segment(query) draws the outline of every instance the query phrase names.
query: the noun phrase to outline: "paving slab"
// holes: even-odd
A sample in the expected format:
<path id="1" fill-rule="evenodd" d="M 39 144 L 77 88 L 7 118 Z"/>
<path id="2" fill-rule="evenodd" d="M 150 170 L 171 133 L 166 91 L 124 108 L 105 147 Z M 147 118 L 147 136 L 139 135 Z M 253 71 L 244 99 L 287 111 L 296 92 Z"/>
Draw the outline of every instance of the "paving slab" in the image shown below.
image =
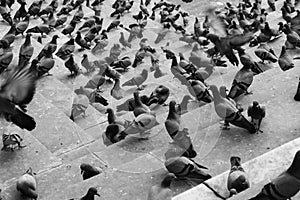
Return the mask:
<path id="1" fill-rule="evenodd" d="M 267 183 L 289 167 L 293 159 L 295 154 L 299 149 L 299 145 L 300 139 L 298 138 L 284 144 L 279 147 L 274 149 L 251 160 L 243 163 L 242 165 L 246 172 L 249 177 L 250 183 L 250 188 L 231 199 L 237 200 L 238 199 L 246 199 L 255 194 L 259 191 L 258 188 L 262 188 L 263 185 Z M 200 198 L 204 200 L 215 200 L 219 199 L 207 187 L 202 184 L 173 198 L 174 200 L 187 199 L 191 200 L 195 200 Z M 209 185 L 216 189 L 219 193 L 225 196 L 228 195 L 227 185 L 226 184 L 229 171 L 227 171 L 206 181 Z"/>
<path id="2" fill-rule="evenodd" d="M 28 107 L 28 109 L 35 119 L 37 123 L 37 127 L 31 133 L 43 144 L 53 153 L 57 155 L 70 150 L 77 147 L 94 140 L 78 126 L 65 116 L 63 112 L 54 106 L 44 97 L 38 92 L 37 92 L 32 102 Z"/>
<path id="3" fill-rule="evenodd" d="M 22 145 L 27 146 L 21 149 L 17 149 L 12 152 L 8 151 L 0 151 L 0 171 L 1 183 L 7 186 L 5 181 L 11 182 L 9 180 L 20 176 L 27 171 L 30 166 L 35 172 L 37 172 L 53 168 L 61 164 L 61 160 L 55 156 L 42 144 L 30 133 L 26 131 L 22 131 L 22 130 L 15 126 L 10 126 L 5 132 L 15 132 L 19 134 L 23 138 Z M 0 148 L 2 148 L 2 142 Z"/>

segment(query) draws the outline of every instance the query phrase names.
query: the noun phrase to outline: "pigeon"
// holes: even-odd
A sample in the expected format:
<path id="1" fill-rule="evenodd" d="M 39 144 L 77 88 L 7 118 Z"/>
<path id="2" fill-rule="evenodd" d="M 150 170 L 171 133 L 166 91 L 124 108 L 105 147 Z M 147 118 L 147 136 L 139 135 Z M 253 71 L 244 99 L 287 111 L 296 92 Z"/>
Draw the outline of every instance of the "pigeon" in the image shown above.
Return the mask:
<path id="1" fill-rule="evenodd" d="M 191 74 L 190 78 L 193 79 L 198 80 L 204 83 L 205 80 L 209 78 L 212 74 L 214 70 L 214 67 L 212 65 L 208 65 L 208 66 L 204 68 L 200 68 L 196 70 L 196 71 Z"/>
<path id="2" fill-rule="evenodd" d="M 19 68 L 15 67 L 5 75 L 4 81 L 1 83 L 0 98 L 0 113 L 4 114 L 7 121 L 10 121 L 19 127 L 26 130 L 31 131 L 36 127 L 36 122 L 32 117 L 25 113 L 27 105 L 31 102 L 35 93 L 36 82 L 37 80 L 32 71 L 27 68 Z"/>
<path id="3" fill-rule="evenodd" d="M 214 104 L 215 110 L 218 116 L 224 120 L 225 120 L 230 123 L 241 128 L 247 129 L 251 134 L 256 133 L 256 129 L 253 124 L 248 121 L 240 112 L 232 102 L 231 102 L 227 99 L 221 96 L 218 89 L 215 85 L 210 85 L 209 89 L 212 91 L 214 100 Z"/>
<path id="4" fill-rule="evenodd" d="M 150 113 L 150 109 L 146 104 L 142 103 L 140 98 L 139 96 L 139 92 L 137 91 L 136 90 L 133 94 L 134 98 L 133 113 L 135 117 L 139 116 L 141 114 L 146 113 Z"/>
<path id="5" fill-rule="evenodd" d="M 87 54 L 83 54 L 83 58 L 81 62 L 81 65 L 85 68 L 88 73 L 91 72 L 95 71 L 95 66 L 93 62 L 90 62 Z"/>
<path id="6" fill-rule="evenodd" d="M 259 104 L 257 101 L 253 101 L 252 105 L 248 107 L 248 108 L 247 112 L 249 117 L 251 117 L 251 123 L 253 123 L 256 129 L 257 133 L 259 132 L 263 132 L 260 130 L 260 126 L 263 118 L 265 117 L 266 113 L 265 107 L 260 105 Z"/>
<path id="7" fill-rule="evenodd" d="M 156 44 L 157 44 L 164 40 L 164 39 L 169 32 L 170 32 L 169 29 L 165 28 L 163 29 L 161 29 L 158 34 L 154 42 Z"/>
<path id="8" fill-rule="evenodd" d="M 124 120 L 116 117 L 115 113 L 114 113 L 113 109 L 109 108 L 108 107 L 106 111 L 107 115 L 107 118 L 108 124 L 117 124 L 123 126 L 123 127 L 127 127 L 130 121 L 126 120 L 126 119 Z"/>
<path id="9" fill-rule="evenodd" d="M 121 22 L 120 21 L 120 15 L 121 17 L 120 13 L 116 18 L 116 19 L 113 20 L 109 25 L 106 30 L 108 31 L 106 32 L 109 32 L 114 29 L 118 27 L 119 26 Z"/>
<path id="10" fill-rule="evenodd" d="M 241 35 L 237 35 L 228 37 L 220 37 L 214 34 L 209 33 L 206 37 L 209 40 L 213 43 L 215 44 L 215 48 L 220 52 L 221 56 L 225 55 L 230 62 L 234 65 L 238 66 L 239 62 L 233 51 L 233 49 L 238 48 L 249 42 L 254 39 L 253 33 L 252 32 L 248 32 L 246 33 Z"/>
<path id="11" fill-rule="evenodd" d="M 84 16 L 82 5 L 81 4 L 78 8 L 78 9 L 74 15 L 71 21 L 73 21 L 80 22 L 80 21 Z"/>
<path id="12" fill-rule="evenodd" d="M 120 87 L 120 81 L 119 79 L 115 79 L 115 82 L 113 88 L 111 90 L 111 96 L 118 100 L 122 99 L 125 95 L 125 91 Z"/>
<path id="13" fill-rule="evenodd" d="M 184 95 L 181 101 L 180 106 L 180 111 L 179 111 L 180 113 L 178 114 L 182 115 L 188 112 L 188 106 L 189 100 L 192 100 L 192 97 L 189 95 Z"/>
<path id="14" fill-rule="evenodd" d="M 128 47 L 131 48 L 131 44 L 125 39 L 124 34 L 123 32 L 120 32 L 120 37 L 119 41 L 123 46 L 124 48 Z"/>
<path id="15" fill-rule="evenodd" d="M 1 40 L 3 41 L 7 41 L 9 47 L 13 42 L 14 42 L 16 33 L 16 27 L 13 25 L 12 25 L 8 32 L 3 36 Z"/>
<path id="16" fill-rule="evenodd" d="M 74 61 L 74 57 L 72 53 L 69 58 L 65 63 L 65 66 L 71 73 L 72 76 L 74 74 L 75 76 L 78 75 L 79 71 L 80 70 L 78 64 Z"/>
<path id="17" fill-rule="evenodd" d="M 58 18 L 57 19 L 55 22 L 55 25 L 54 23 L 53 28 L 57 28 L 64 25 L 64 24 L 67 20 L 67 16 L 66 15 L 62 15 L 64 16 L 61 16 Z"/>
<path id="18" fill-rule="evenodd" d="M 19 58 L 18 67 L 22 67 L 21 68 L 26 66 L 29 62 L 29 61 L 33 54 L 34 48 L 31 44 L 31 34 L 27 34 L 26 37 L 25 41 L 21 46 L 19 53 Z"/>
<path id="19" fill-rule="evenodd" d="M 13 59 L 13 53 L 10 51 L 6 51 L 8 52 L 4 52 L 0 57 L 0 74 L 6 70 L 12 61 Z"/>
<path id="20" fill-rule="evenodd" d="M 63 60 L 65 60 L 74 52 L 75 48 L 74 40 L 72 37 L 71 39 L 62 45 L 58 50 L 55 55 L 62 59 Z"/>
<path id="21" fill-rule="evenodd" d="M 37 58 L 37 60 L 41 60 L 46 54 L 45 53 L 49 50 L 47 49 L 52 49 L 50 50 L 51 54 L 55 52 L 57 48 L 57 39 L 60 37 L 57 35 L 53 35 L 53 36 L 50 42 L 46 44 L 38 55 Z"/>
<path id="22" fill-rule="evenodd" d="M 72 37 L 71 33 L 75 30 L 76 26 L 77 23 L 75 21 L 71 21 L 70 24 L 69 24 L 62 30 L 62 34 L 66 35 L 70 35 L 68 36 Z"/>
<path id="23" fill-rule="evenodd" d="M 135 102 L 134 98 L 129 98 L 131 99 L 128 99 L 124 102 L 121 104 L 116 106 L 117 112 L 126 111 L 133 111 L 135 106 Z M 144 95 L 140 96 L 140 101 L 144 104 L 146 105 L 148 102 L 148 97 L 147 95 Z"/>
<path id="24" fill-rule="evenodd" d="M 249 188 L 250 186 L 250 184 L 247 176 L 244 170 L 241 165 L 241 158 L 237 156 L 233 156 L 230 158 L 231 168 L 228 176 L 227 183 L 227 187 L 230 192 L 230 196 L 241 192 Z"/>
<path id="25" fill-rule="evenodd" d="M 276 0 L 268 0 L 267 2 L 272 11 L 275 11 L 276 10 L 275 1 Z"/>
<path id="26" fill-rule="evenodd" d="M 84 39 L 89 45 L 96 37 L 96 35 L 98 32 L 95 26 L 93 27 L 92 27 L 84 37 Z"/>
<path id="27" fill-rule="evenodd" d="M 90 187 L 88 190 L 87 194 L 82 197 L 78 199 L 74 199 L 74 198 L 68 200 L 94 200 L 95 198 L 95 196 L 99 196 L 100 198 L 100 195 L 95 187 Z"/>
<path id="28" fill-rule="evenodd" d="M 198 101 L 202 101 L 206 103 L 208 103 L 212 102 L 212 97 L 209 92 L 208 89 L 204 83 L 198 80 L 188 80 L 188 84 L 189 82 L 188 86 L 187 84 L 188 90 L 192 96 L 194 96 Z"/>
<path id="29" fill-rule="evenodd" d="M 21 145 L 21 143 L 23 140 L 20 135 L 16 132 L 11 132 L 13 133 L 3 133 L 2 138 L 3 146 L 1 150 L 2 151 L 6 151 L 10 150 L 11 151 L 15 151 L 13 150 L 17 148 L 20 149 L 26 147 L 26 145 Z"/>
<path id="30" fill-rule="evenodd" d="M 96 22 L 96 20 L 100 20 L 99 17 L 95 16 L 91 18 L 88 18 L 78 30 L 80 31 L 86 28 L 90 28 L 94 26 Z"/>
<path id="31" fill-rule="evenodd" d="M 179 179 L 190 179 L 190 180 L 198 182 L 199 184 L 213 177 L 209 174 L 203 171 L 202 169 L 207 169 L 207 168 L 199 164 L 188 158 L 182 156 L 180 157 L 172 157 L 167 159 L 164 164 L 167 169 L 169 173 L 174 173 L 178 180 Z"/>
<path id="32" fill-rule="evenodd" d="M 300 101 L 300 76 L 299 79 L 297 90 L 295 95 L 294 96 L 294 100 L 296 101 Z"/>
<path id="33" fill-rule="evenodd" d="M 194 34 L 196 37 L 205 36 L 208 34 L 208 30 L 206 29 L 202 29 L 201 24 L 198 18 L 196 17 L 195 16 L 194 29 Z"/>
<path id="34" fill-rule="evenodd" d="M 49 75 L 50 75 L 49 71 L 54 67 L 55 63 L 55 58 L 54 60 L 51 53 L 51 49 L 48 49 L 48 51 L 46 51 L 45 56 L 39 63 L 36 69 L 38 74 L 38 77 L 40 77 L 47 73 Z"/>
<path id="35" fill-rule="evenodd" d="M 143 13 L 144 14 L 148 16 L 150 15 L 148 10 L 143 1 L 143 0 L 140 1 L 140 6 L 139 7 L 140 9 Z"/>
<path id="36" fill-rule="evenodd" d="M 103 40 L 97 40 L 95 41 L 96 45 L 92 48 L 91 52 L 94 54 L 99 53 L 97 52 L 102 52 L 106 49 L 103 49 L 107 46 L 108 46 L 109 41 L 105 39 Z"/>
<path id="37" fill-rule="evenodd" d="M 16 33 L 15 34 L 16 36 L 20 34 L 23 36 L 24 33 L 27 28 L 28 28 L 30 15 L 26 15 L 24 19 L 24 20 L 19 22 L 14 25 L 16 30 L 15 29 Z"/>
<path id="38" fill-rule="evenodd" d="M 252 92 L 249 92 L 247 91 L 253 81 L 253 78 L 254 74 L 249 65 L 244 65 L 236 74 L 234 79 L 230 90 L 228 96 L 229 97 L 233 99 L 235 99 L 243 94 L 247 95 L 248 94 L 252 94 Z"/>
<path id="39" fill-rule="evenodd" d="M 167 87 L 163 85 L 160 85 L 155 88 L 155 89 L 151 94 L 149 98 L 148 105 L 149 106 L 154 103 L 156 104 L 163 105 L 166 101 L 168 98 L 170 94 L 170 91 L 168 87 L 167 89 Z"/>
<path id="40" fill-rule="evenodd" d="M 299 171 L 300 151 L 297 151 L 292 162 L 292 163 L 287 170 L 281 173 L 280 175 L 264 186 L 259 194 L 248 200 L 274 199 L 292 199 L 290 198 L 294 196 L 299 192 L 300 186 L 299 188 L 300 176 Z"/>
<path id="41" fill-rule="evenodd" d="M 20 192 L 26 197 L 34 199 L 37 199 L 38 195 L 36 191 L 37 187 L 37 184 L 35 176 L 34 178 L 35 172 L 34 174 L 31 168 L 29 168 L 24 175 L 21 176 L 17 181 L 16 185 L 16 189 Z"/>
<path id="42" fill-rule="evenodd" d="M 148 77 L 148 71 L 147 69 L 143 69 L 141 73 L 135 76 L 122 84 L 122 87 L 127 86 L 135 86 L 139 87 L 136 89 L 141 90 L 146 86 L 142 85 L 147 79 Z"/>
<path id="43" fill-rule="evenodd" d="M 178 109 L 176 109 L 176 103 L 173 99 L 169 104 L 169 110 L 167 118 L 165 122 L 165 127 L 167 131 L 171 138 L 174 138 L 178 131 L 179 131 L 180 125 L 181 116 L 180 115 L 180 109 L 181 111 L 180 105 Z"/>
<path id="44" fill-rule="evenodd" d="M 28 9 L 28 13 L 29 15 L 35 17 L 35 19 L 38 15 L 40 11 L 43 1 L 44 0 L 39 0 L 35 1 L 30 5 Z"/>
<path id="45" fill-rule="evenodd" d="M 287 53 L 286 48 L 283 44 L 282 49 L 280 55 L 278 59 L 278 63 L 280 67 L 283 71 L 286 71 L 290 69 L 294 68 L 294 64 L 292 59 L 290 55 Z"/>
<path id="46" fill-rule="evenodd" d="M 20 3 L 20 7 L 16 12 L 13 18 L 14 21 L 19 21 L 23 19 L 27 14 L 27 12 L 25 6 L 26 5 L 27 5 L 26 1 L 21 1 Z"/>
<path id="47" fill-rule="evenodd" d="M 146 54 L 146 51 L 143 49 L 141 48 L 136 52 L 134 61 L 132 65 L 133 68 L 135 68 L 140 64 L 142 63 L 144 58 L 145 58 Z"/>
<path id="48" fill-rule="evenodd" d="M 116 43 L 116 44 L 113 45 L 110 50 L 109 59 L 110 57 L 113 61 L 118 60 L 119 55 L 120 57 L 121 52 L 120 45 Z M 110 64 L 109 62 L 108 64 Z"/>
<path id="49" fill-rule="evenodd" d="M 93 166 L 87 163 L 82 163 L 80 166 L 81 174 L 83 178 L 83 180 L 85 180 L 97 175 L 103 172 L 102 171 L 100 168 L 96 167 Z"/>
<path id="50" fill-rule="evenodd" d="M 282 30 L 286 35 L 287 41 L 286 39 L 286 44 L 288 44 L 289 48 L 291 48 L 300 47 L 300 36 L 293 30 L 291 28 L 288 24 L 285 24 L 283 29 Z"/>
<path id="51" fill-rule="evenodd" d="M 76 45 L 77 44 L 82 48 L 79 50 L 90 49 L 90 46 L 85 39 L 81 37 L 81 33 L 79 31 L 75 34 L 77 34 L 75 38 Z"/>
<path id="52" fill-rule="evenodd" d="M 173 193 L 171 189 L 170 188 L 172 181 L 172 180 L 176 179 L 176 176 L 174 174 L 170 173 L 164 177 L 164 178 L 161 183 L 151 186 L 150 191 L 149 189 L 147 200 L 171 200 L 173 196 Z"/>
<path id="53" fill-rule="evenodd" d="M 7 1 L 3 0 L 0 2 L 1 3 L 0 6 L 0 13 L 4 21 L 6 21 L 6 22 L 10 24 L 8 25 L 13 25 L 13 21 L 11 17 L 11 15 L 7 8 L 6 2 Z"/>
<path id="54" fill-rule="evenodd" d="M 272 62 L 272 63 L 276 63 L 277 62 L 277 58 L 274 54 L 274 51 L 272 49 L 268 50 L 267 50 L 263 48 L 257 48 L 254 52 L 262 61 L 263 63 L 266 60 L 268 60 Z"/>
<path id="55" fill-rule="evenodd" d="M 128 71 L 128 67 L 132 64 L 130 58 L 131 57 L 126 56 L 118 60 L 112 62 L 110 65 L 112 68 L 119 72 L 124 72 Z"/>
<path id="56" fill-rule="evenodd" d="M 97 89 L 104 84 L 106 80 L 104 76 L 100 74 L 96 74 L 86 83 L 87 84 L 83 87 L 93 89 Z"/>
<path id="57" fill-rule="evenodd" d="M 172 138 L 173 140 L 170 144 L 168 149 L 166 153 L 165 154 L 165 158 L 168 159 L 172 157 L 178 157 L 183 156 L 189 158 L 194 158 L 197 156 L 197 152 L 195 150 L 193 146 L 189 132 L 190 131 L 186 128 L 182 128 L 184 129 L 178 131 L 176 135 Z"/>
<path id="58" fill-rule="evenodd" d="M 45 36 L 49 34 L 51 30 L 49 26 L 50 25 L 42 24 L 40 25 L 39 25 L 29 29 L 27 29 L 26 33 L 40 33 L 42 37 L 47 37 Z M 47 34 L 45 35 L 42 34 Z"/>
<path id="59" fill-rule="evenodd" d="M 104 63 L 105 70 L 104 71 L 105 76 L 114 80 L 120 79 L 121 78 L 121 74 L 111 67 L 106 63 Z"/>
<path id="60" fill-rule="evenodd" d="M 159 125 L 158 121 L 157 121 L 155 113 L 151 112 L 147 112 L 136 115 L 135 114 L 135 118 L 133 120 L 120 134 L 125 136 L 129 135 L 133 135 L 135 137 L 140 138 L 144 138 L 144 139 L 148 138 L 150 133 L 149 130 L 150 130 L 155 126 Z"/>
<path id="61" fill-rule="evenodd" d="M 84 118 L 86 115 L 86 111 L 89 105 L 89 99 L 86 95 L 80 94 L 74 96 L 72 107 L 70 119 L 73 121 L 75 121 L 73 120 L 83 114 Z"/>

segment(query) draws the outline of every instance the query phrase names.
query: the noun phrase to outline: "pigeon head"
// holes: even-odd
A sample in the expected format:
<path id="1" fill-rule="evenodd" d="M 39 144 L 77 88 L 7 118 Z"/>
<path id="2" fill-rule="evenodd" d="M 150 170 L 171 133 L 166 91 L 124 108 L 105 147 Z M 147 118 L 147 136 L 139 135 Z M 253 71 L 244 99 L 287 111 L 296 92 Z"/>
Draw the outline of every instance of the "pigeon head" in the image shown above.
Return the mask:
<path id="1" fill-rule="evenodd" d="M 175 178 L 176 180 L 176 176 L 172 173 L 167 174 L 166 176 L 161 183 L 161 186 L 164 187 L 170 187 L 171 183 Z"/>
<path id="2" fill-rule="evenodd" d="M 257 101 L 253 101 L 253 107 L 258 107 L 259 103 Z"/>
<path id="3" fill-rule="evenodd" d="M 240 161 L 241 163 L 241 158 L 237 156 L 233 156 L 230 158 L 231 168 L 234 166 L 241 166 Z"/>
<path id="4" fill-rule="evenodd" d="M 90 189 L 89 187 L 88 194 L 93 195 L 100 196 L 100 195 L 95 187 L 91 187 Z"/>
<path id="5" fill-rule="evenodd" d="M 83 54 L 83 56 L 81 57 L 86 58 L 87 56 L 87 54 Z"/>

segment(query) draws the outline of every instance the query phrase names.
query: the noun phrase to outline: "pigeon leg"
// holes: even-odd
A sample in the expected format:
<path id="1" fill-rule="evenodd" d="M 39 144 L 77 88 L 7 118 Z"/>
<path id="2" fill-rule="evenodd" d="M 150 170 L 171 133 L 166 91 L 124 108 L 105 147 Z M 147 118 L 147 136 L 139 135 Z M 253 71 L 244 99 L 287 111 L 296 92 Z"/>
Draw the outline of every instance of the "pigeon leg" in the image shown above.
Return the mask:
<path id="1" fill-rule="evenodd" d="M 219 123 L 223 125 L 219 127 L 223 128 L 221 129 L 224 130 L 230 130 L 230 124 L 226 121 L 223 122 L 225 123 Z"/>

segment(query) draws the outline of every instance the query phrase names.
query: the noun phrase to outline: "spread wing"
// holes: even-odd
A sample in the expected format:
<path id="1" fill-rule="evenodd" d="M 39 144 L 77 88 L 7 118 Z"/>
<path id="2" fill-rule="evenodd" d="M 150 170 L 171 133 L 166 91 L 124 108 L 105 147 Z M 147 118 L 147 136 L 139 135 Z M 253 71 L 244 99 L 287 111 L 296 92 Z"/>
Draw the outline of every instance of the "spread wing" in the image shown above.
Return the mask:
<path id="1" fill-rule="evenodd" d="M 9 100 L 15 104 L 20 105 L 25 105 L 31 102 L 35 92 L 37 78 L 34 76 L 33 71 L 31 71 L 27 68 L 19 68 L 15 66 L 11 71 L 10 70 L 1 85 L 0 92 L 0 96 Z"/>

